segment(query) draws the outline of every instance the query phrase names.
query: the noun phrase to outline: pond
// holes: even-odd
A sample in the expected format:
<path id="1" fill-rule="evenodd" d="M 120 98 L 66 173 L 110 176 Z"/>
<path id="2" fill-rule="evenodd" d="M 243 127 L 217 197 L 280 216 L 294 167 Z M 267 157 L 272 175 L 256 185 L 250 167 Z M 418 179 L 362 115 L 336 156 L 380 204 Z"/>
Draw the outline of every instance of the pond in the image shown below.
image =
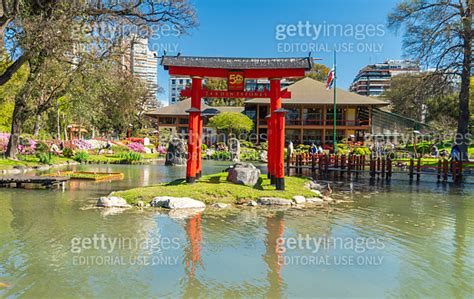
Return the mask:
<path id="1" fill-rule="evenodd" d="M 363 180 L 352 183 L 344 182 L 334 186 L 347 201 L 329 208 L 276 210 L 247 208 L 224 211 L 211 211 L 185 218 L 156 211 L 134 209 L 115 214 L 89 207 L 101 196 L 115 191 L 167 181 L 185 176 L 185 168 L 156 165 L 84 165 L 75 168 L 84 171 L 96 170 L 125 173 L 125 180 L 109 182 L 72 181 L 65 190 L 0 189 L 0 297 L 190 297 L 344 297 L 468 297 L 474 294 L 474 187 L 468 184 L 461 187 L 433 183 L 409 184 L 394 180 L 391 184 L 370 186 Z M 205 161 L 204 174 L 224 170 L 226 164 Z"/>

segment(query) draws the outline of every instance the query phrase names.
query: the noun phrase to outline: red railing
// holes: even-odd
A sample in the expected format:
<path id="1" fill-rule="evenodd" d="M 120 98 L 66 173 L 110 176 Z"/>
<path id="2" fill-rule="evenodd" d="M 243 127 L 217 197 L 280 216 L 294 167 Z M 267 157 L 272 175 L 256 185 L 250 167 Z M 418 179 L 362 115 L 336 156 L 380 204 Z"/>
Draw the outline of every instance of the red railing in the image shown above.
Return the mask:
<path id="1" fill-rule="evenodd" d="M 474 162 L 450 161 L 446 159 L 439 159 L 436 165 L 423 165 L 421 158 L 416 159 L 404 160 L 391 159 L 390 157 L 368 157 L 360 155 L 311 154 L 309 153 L 294 153 L 286 160 L 286 169 L 287 175 L 291 175 L 302 176 L 304 170 L 309 171 L 314 176 L 317 172 L 321 175 L 326 175 L 331 171 L 336 171 L 342 174 L 346 173 L 349 175 L 363 173 L 368 173 L 371 178 L 381 177 L 390 180 L 394 173 L 407 174 L 410 180 L 416 178 L 418 182 L 422 175 L 435 175 L 438 181 L 447 182 L 450 176 L 454 182 L 458 183 L 462 181 L 463 176 L 469 175 L 469 171 L 464 173 L 465 168 L 474 168 Z M 398 171 L 393 170 L 398 167 Z"/>

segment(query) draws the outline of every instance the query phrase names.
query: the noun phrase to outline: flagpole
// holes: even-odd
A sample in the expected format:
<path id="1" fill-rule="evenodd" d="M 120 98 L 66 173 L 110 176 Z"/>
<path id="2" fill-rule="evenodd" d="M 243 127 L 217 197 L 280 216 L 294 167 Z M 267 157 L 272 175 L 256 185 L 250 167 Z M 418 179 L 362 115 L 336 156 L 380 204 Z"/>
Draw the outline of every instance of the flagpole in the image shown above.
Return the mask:
<path id="1" fill-rule="evenodd" d="M 337 71 L 336 60 L 336 52 L 334 48 L 334 82 L 333 87 L 334 89 L 333 100 L 333 145 L 334 153 L 337 153 L 337 148 L 336 127 L 337 123 L 336 119 L 337 115 L 336 108 L 336 87 L 337 74 L 336 69 Z"/>

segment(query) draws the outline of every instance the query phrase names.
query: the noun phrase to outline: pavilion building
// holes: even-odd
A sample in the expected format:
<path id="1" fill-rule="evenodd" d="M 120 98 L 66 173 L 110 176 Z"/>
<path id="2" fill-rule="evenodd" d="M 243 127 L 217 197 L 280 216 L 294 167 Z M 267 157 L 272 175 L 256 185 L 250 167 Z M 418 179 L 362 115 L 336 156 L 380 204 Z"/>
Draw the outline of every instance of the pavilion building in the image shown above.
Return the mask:
<path id="1" fill-rule="evenodd" d="M 282 107 L 287 110 L 285 135 L 287 141 L 291 141 L 295 144 L 304 143 L 319 143 L 323 144 L 330 143 L 333 139 L 334 112 L 333 107 L 333 91 L 326 89 L 325 84 L 310 78 L 304 78 L 289 86 L 288 89 L 291 93 L 291 99 L 282 99 Z M 387 105 L 387 103 L 381 100 L 360 95 L 339 89 L 337 89 L 336 114 L 336 132 L 338 141 L 352 137 L 361 141 L 366 133 L 371 133 L 372 122 L 371 121 L 373 108 Z M 267 123 L 265 118 L 269 111 L 269 99 L 251 99 L 246 101 L 244 113 L 254 121 L 256 134 L 263 139 L 267 132 Z"/>
<path id="2" fill-rule="evenodd" d="M 287 110 L 286 119 L 285 140 L 298 144 L 302 143 L 307 144 L 313 143 L 330 144 L 333 139 L 333 91 L 326 89 L 325 84 L 310 78 L 304 78 L 286 87 L 291 93 L 291 99 L 282 99 L 282 107 Z M 374 134 L 398 132 L 402 133 L 409 129 L 413 130 L 419 123 L 379 109 L 389 104 L 379 98 L 374 98 L 360 95 L 337 88 L 336 132 L 338 141 L 351 138 L 362 141 L 366 134 Z M 211 107 L 202 102 L 202 109 L 204 133 L 209 133 L 213 131 L 207 125 L 209 117 L 221 112 L 242 112 L 255 122 L 254 131 L 258 137 L 259 141 L 266 141 L 268 127 L 266 118 L 269 113 L 270 100 L 266 98 L 247 99 L 243 107 Z M 188 129 L 188 115 L 186 111 L 190 106 L 190 98 L 148 113 L 147 115 L 155 119 L 159 129 L 165 128 L 175 133 L 186 134 Z"/>

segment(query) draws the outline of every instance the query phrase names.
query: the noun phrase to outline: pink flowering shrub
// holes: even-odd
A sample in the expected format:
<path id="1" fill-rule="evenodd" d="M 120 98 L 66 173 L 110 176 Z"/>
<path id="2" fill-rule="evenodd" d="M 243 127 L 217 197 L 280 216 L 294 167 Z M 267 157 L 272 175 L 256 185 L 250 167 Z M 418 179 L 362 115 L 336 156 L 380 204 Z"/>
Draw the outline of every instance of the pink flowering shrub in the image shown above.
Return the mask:
<path id="1" fill-rule="evenodd" d="M 17 148 L 20 154 L 34 154 L 36 149 L 36 141 L 32 139 L 32 136 L 28 135 L 22 135 L 19 140 L 19 144 Z"/>
<path id="2" fill-rule="evenodd" d="M 32 139 L 27 135 L 25 136 L 20 136 L 19 144 L 17 148 L 20 154 L 34 154 L 36 149 L 36 141 Z M 5 152 L 7 148 L 10 137 L 10 133 L 0 133 L 0 152 Z"/>
<path id="3" fill-rule="evenodd" d="M 92 146 L 88 141 L 84 140 L 77 140 L 77 139 L 72 141 L 73 147 L 75 149 L 85 151 L 92 150 L 93 148 Z"/>
<path id="4" fill-rule="evenodd" d="M 10 134 L 8 133 L 0 133 L 0 152 L 4 152 L 6 151 L 10 136 Z"/>
<path id="5" fill-rule="evenodd" d="M 144 145 L 142 143 L 134 142 L 132 144 L 131 142 L 128 146 L 129 149 L 135 152 L 142 153 L 146 153 Z"/>
<path id="6" fill-rule="evenodd" d="M 165 146 L 160 145 L 157 149 L 160 155 L 161 154 L 166 154 L 167 151 Z"/>

